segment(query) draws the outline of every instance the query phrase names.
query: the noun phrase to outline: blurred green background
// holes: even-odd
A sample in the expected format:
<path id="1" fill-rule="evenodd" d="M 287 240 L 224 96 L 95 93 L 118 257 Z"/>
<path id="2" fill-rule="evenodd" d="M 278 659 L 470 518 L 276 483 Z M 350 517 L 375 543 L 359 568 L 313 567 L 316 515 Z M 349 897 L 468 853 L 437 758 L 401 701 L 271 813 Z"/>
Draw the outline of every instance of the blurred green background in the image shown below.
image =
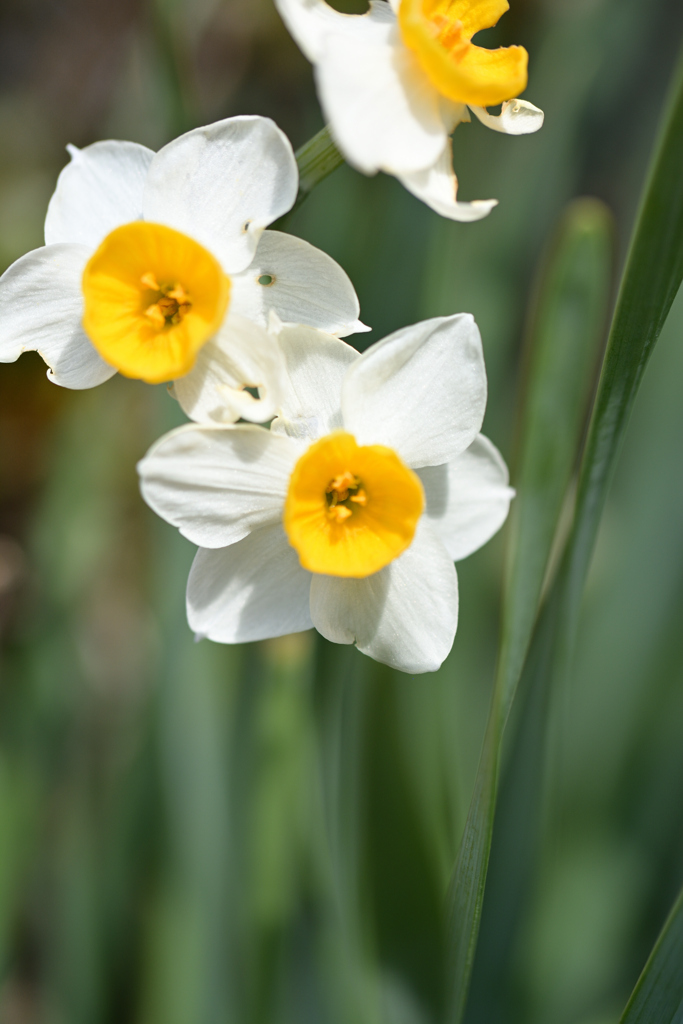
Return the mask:
<path id="1" fill-rule="evenodd" d="M 91 392 L 66 392 L 49 383 L 40 358 L 28 355 L 0 368 L 0 1024 L 439 1024 L 444 1007 L 444 896 L 469 801 L 494 677 L 505 533 L 460 566 L 461 617 L 453 653 L 438 674 L 408 678 L 307 634 L 239 648 L 194 643 L 185 622 L 183 589 L 194 550 L 142 505 L 134 465 L 153 440 L 182 418 L 165 390 L 118 378 Z M 532 780 L 544 807 L 530 858 L 522 851 L 525 791 L 510 781 L 526 747 L 514 716 L 467 1024 L 615 1024 L 683 877 L 683 402 L 683 301 L 678 300 L 647 373 L 613 485 L 586 596 L 575 670 L 541 713 L 549 725 L 543 777 Z M 606 202 L 615 217 L 615 274 L 623 259 L 665 92 L 683 34 L 681 0 L 513 0 L 513 9 L 487 37 L 488 45 L 523 43 L 531 53 L 528 98 L 546 111 L 546 126 L 536 137 L 506 138 L 475 124 L 458 127 L 453 145 L 462 199 L 498 197 L 500 205 L 483 223 L 463 225 L 443 221 L 385 176 L 368 179 L 343 166 L 290 219 L 286 227 L 331 253 L 351 275 L 372 333 L 351 340 L 365 345 L 416 319 L 465 310 L 474 313 L 482 330 L 491 390 L 485 430 L 512 463 L 531 305 L 558 220 L 570 199 L 587 194 Z M 0 9 L 0 261 L 3 266 L 42 242 L 43 216 L 69 141 L 79 146 L 107 137 L 132 139 L 157 148 L 181 130 L 240 112 L 272 116 L 298 147 L 322 125 L 311 70 L 266 0 L 6 0 Z M 519 705 L 534 710 L 533 694 L 520 693 Z"/>

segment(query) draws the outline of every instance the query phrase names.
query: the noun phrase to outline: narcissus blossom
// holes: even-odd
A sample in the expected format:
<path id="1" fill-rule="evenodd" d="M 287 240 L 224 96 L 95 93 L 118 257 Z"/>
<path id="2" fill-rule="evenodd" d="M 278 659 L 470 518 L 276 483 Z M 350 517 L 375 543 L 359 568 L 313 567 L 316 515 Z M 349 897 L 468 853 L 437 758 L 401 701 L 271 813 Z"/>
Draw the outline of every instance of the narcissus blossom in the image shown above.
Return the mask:
<path id="1" fill-rule="evenodd" d="M 323 0 L 276 0 L 277 6 L 292 35 L 314 66 L 319 97 L 335 140 L 349 163 L 368 175 L 381 170 L 397 176 L 407 189 L 443 216 L 460 221 L 476 221 L 489 213 L 497 200 L 457 202 L 457 179 L 453 173 L 450 135 L 460 122 L 470 121 L 470 110 L 483 123 L 497 132 L 518 135 L 537 131 L 543 123 L 543 112 L 518 96 L 527 86 L 527 51 L 519 45 L 492 50 L 477 46 L 471 39 L 479 30 L 492 27 L 509 8 L 508 0 L 372 0 L 366 15 L 346 15 L 336 11 Z M 499 114 L 491 114 L 486 108 L 503 104 Z"/>
<path id="2" fill-rule="evenodd" d="M 274 415 L 283 368 L 280 350 L 265 328 L 271 311 L 285 321 L 302 322 L 341 336 L 360 330 L 358 299 L 347 276 L 331 258 L 299 238 L 263 229 L 291 208 L 298 190 L 298 169 L 289 141 L 273 122 L 260 116 L 234 117 L 187 133 L 156 152 L 131 142 L 103 141 L 80 150 L 70 147 L 71 161 L 61 173 L 45 221 L 45 246 L 18 259 L 0 279 L 0 362 L 14 361 L 24 350 L 37 350 L 49 366 L 49 378 L 68 388 L 87 388 L 100 384 L 117 372 L 152 383 L 174 381 L 174 392 L 188 415 L 196 419 L 265 421 Z M 258 398 L 244 388 L 259 389 Z"/>
<path id="3" fill-rule="evenodd" d="M 227 643 L 257 640 L 315 627 L 330 641 L 355 645 L 377 660 L 413 674 L 437 669 L 452 647 L 458 616 L 458 591 L 455 564 L 485 543 L 505 521 L 512 495 L 505 465 L 494 445 L 479 433 L 486 403 L 486 381 L 480 335 L 471 316 L 459 315 L 426 321 L 393 334 L 361 354 L 339 339 L 305 327 L 285 327 L 278 333 L 287 371 L 287 383 L 279 413 L 269 429 L 253 425 L 181 427 L 158 441 L 139 465 L 142 493 L 149 505 L 199 547 L 190 575 L 187 596 L 188 622 L 198 636 Z"/>

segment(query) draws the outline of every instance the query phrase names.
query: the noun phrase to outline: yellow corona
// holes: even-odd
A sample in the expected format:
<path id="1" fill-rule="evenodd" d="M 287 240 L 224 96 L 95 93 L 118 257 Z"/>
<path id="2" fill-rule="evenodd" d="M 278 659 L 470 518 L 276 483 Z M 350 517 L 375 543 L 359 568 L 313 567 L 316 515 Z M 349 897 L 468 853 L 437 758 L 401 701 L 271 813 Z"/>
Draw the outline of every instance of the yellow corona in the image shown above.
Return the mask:
<path id="1" fill-rule="evenodd" d="M 452 101 L 483 107 L 496 105 L 519 95 L 526 88 L 528 56 L 524 47 L 514 46 L 492 50 L 474 45 L 470 40 L 477 31 L 494 26 L 509 7 L 507 0 L 402 0 L 397 17 L 405 44 L 414 52 L 423 70 L 439 93 Z"/>
<path id="2" fill-rule="evenodd" d="M 412 542 L 418 521 L 424 509 L 424 495 L 421 482 L 392 449 L 379 445 L 359 446 L 352 435 L 339 431 L 325 437 L 313 444 L 298 461 L 291 476 L 284 511 L 284 525 L 290 542 L 299 554 L 301 565 L 312 572 L 341 577 L 364 578 L 382 569 L 402 553 Z"/>
<path id="3" fill-rule="evenodd" d="M 166 226 L 140 221 L 118 227 L 107 236 L 86 265 L 82 281 L 84 300 L 83 328 L 102 358 L 124 375 L 153 383 L 170 381 L 187 374 L 194 364 L 200 349 L 218 330 L 227 311 L 230 294 L 230 281 L 213 255 L 191 238 Z"/>

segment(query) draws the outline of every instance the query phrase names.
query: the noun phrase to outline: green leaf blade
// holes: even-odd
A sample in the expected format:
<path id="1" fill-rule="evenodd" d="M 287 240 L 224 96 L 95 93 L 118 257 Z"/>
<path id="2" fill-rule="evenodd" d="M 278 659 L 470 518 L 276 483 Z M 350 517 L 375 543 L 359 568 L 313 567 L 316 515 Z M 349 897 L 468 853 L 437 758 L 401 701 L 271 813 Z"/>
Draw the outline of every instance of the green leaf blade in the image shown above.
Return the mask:
<path id="1" fill-rule="evenodd" d="M 620 1024 L 681 1024 L 683 1020 L 683 923 L 683 894 L 682 890 L 657 941 L 621 1018 Z"/>
<path id="2" fill-rule="evenodd" d="M 596 355 L 604 326 L 611 279 L 612 223 L 608 210 L 596 200 L 579 200 L 569 207 L 558 228 L 540 285 L 531 334 L 528 386 L 522 404 L 519 469 L 515 482 L 519 491 L 512 516 L 509 568 L 505 593 L 501 647 L 493 699 L 472 800 L 450 888 L 449 905 L 451 1022 L 462 1020 L 477 939 L 491 843 L 502 737 L 535 624 L 554 537 L 577 455 Z"/>
<path id="3" fill-rule="evenodd" d="M 676 74 L 657 149 L 646 186 L 629 254 L 612 325 L 580 476 L 574 527 L 568 554 L 568 606 L 573 629 L 607 492 L 628 420 L 643 373 L 683 279 L 683 92 L 683 62 L 681 58 Z"/>

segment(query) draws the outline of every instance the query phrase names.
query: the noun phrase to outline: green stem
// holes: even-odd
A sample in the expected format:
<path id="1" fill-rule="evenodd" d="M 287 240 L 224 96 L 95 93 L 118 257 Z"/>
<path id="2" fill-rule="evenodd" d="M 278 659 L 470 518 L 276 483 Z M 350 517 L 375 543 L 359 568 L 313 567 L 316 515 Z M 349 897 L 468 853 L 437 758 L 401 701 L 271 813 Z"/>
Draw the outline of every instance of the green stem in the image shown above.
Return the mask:
<path id="1" fill-rule="evenodd" d="M 328 126 L 326 126 L 296 151 L 295 155 L 299 171 L 299 191 L 292 209 L 271 226 L 271 229 L 283 229 L 287 224 L 291 215 L 305 200 L 318 184 L 344 163 L 344 158 L 337 148 L 333 140 Z"/>
<path id="2" fill-rule="evenodd" d="M 326 126 L 297 150 L 295 155 L 299 169 L 299 191 L 294 209 L 304 200 L 322 180 L 344 163 L 344 158 L 337 148 L 331 136 L 329 126 Z"/>

